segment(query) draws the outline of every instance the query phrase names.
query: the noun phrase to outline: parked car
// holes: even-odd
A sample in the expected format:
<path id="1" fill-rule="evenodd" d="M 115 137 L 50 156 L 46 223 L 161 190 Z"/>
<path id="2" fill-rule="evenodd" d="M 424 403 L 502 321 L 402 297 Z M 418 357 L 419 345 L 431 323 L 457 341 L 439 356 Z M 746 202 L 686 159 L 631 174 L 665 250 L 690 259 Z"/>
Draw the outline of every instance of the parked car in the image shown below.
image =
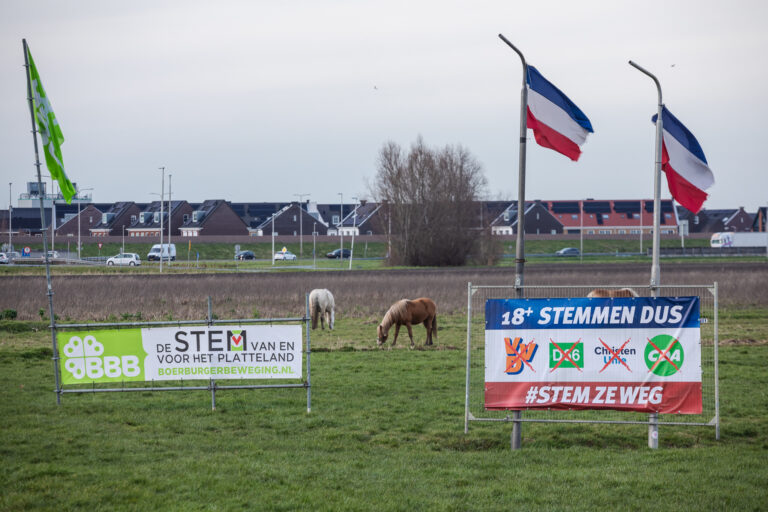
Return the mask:
<path id="1" fill-rule="evenodd" d="M 340 257 L 341 249 L 335 249 L 335 250 L 326 254 L 326 258 L 337 259 Z M 345 258 L 350 258 L 351 254 L 351 253 L 350 249 L 343 249 L 343 253 L 342 257 Z"/>
<path id="2" fill-rule="evenodd" d="M 246 250 L 242 251 L 240 251 L 234 256 L 235 260 L 255 260 L 255 255 L 252 251 Z"/>
<path id="3" fill-rule="evenodd" d="M 120 266 L 136 266 L 141 265 L 141 261 L 139 255 L 135 253 L 121 253 L 119 254 L 108 258 L 106 264 L 109 266 L 117 265 Z"/>
<path id="4" fill-rule="evenodd" d="M 283 252 L 278 252 L 274 254 L 274 260 L 296 260 L 297 256 L 291 252 L 290 251 L 287 251 Z"/>
<path id="5" fill-rule="evenodd" d="M 579 256 L 580 252 L 579 249 L 571 247 L 567 247 L 555 252 L 556 256 Z"/>
<path id="6" fill-rule="evenodd" d="M 0 264 L 9 264 L 11 260 L 10 259 L 6 253 L 2 252 L 0 252 Z"/>
<path id="7" fill-rule="evenodd" d="M 10 261 L 13 262 L 14 260 L 21 259 L 21 253 L 20 253 L 16 251 L 10 251 L 6 253 L 6 254 Z"/>
<path id="8" fill-rule="evenodd" d="M 48 250 L 48 258 L 51 259 L 56 259 L 60 257 L 59 253 L 58 252 L 54 250 L 50 250 L 49 252 Z"/>

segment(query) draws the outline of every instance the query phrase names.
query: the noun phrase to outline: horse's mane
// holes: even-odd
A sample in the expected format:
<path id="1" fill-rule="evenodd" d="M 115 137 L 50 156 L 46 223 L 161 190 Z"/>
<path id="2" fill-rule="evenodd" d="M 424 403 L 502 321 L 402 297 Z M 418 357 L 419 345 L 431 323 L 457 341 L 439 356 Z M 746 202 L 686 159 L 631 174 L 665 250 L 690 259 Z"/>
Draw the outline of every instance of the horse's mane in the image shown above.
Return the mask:
<path id="1" fill-rule="evenodd" d="M 402 299 L 392 305 L 387 312 L 384 317 L 381 323 L 382 328 L 386 330 L 393 324 L 404 317 L 406 315 L 407 309 L 408 299 Z"/>

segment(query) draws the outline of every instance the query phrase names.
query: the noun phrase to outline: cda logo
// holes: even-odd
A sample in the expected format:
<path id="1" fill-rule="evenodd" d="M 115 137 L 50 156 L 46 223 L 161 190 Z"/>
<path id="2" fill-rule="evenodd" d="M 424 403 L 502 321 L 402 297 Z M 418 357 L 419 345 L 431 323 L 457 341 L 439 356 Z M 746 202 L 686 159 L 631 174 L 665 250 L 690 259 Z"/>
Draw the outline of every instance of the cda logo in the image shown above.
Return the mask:
<path id="1" fill-rule="evenodd" d="M 132 355 L 115 356 L 117 355 L 104 356 L 104 345 L 97 341 L 95 337 L 88 335 L 84 340 L 77 336 L 72 336 L 62 350 L 65 356 L 64 367 L 76 381 L 86 377 L 93 380 L 98 380 L 103 378 L 136 377 L 142 372 L 139 366 L 139 357 Z"/>
<path id="2" fill-rule="evenodd" d="M 684 353 L 683 348 L 679 341 L 673 336 L 665 334 L 660 334 L 648 340 L 644 353 L 645 362 L 650 372 L 660 376 L 669 376 L 678 372 L 682 366 L 684 361 Z"/>

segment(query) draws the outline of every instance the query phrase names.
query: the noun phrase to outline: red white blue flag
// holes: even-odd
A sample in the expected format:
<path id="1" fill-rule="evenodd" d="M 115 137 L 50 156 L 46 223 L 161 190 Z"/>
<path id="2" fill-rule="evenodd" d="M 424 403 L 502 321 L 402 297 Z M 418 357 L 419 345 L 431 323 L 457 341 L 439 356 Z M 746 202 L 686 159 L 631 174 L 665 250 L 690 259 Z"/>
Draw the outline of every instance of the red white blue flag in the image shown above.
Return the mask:
<path id="1" fill-rule="evenodd" d="M 579 158 L 581 153 L 580 146 L 584 144 L 588 134 L 593 132 L 592 126 L 586 115 L 560 90 L 541 75 L 535 67 L 528 65 L 526 81 L 528 87 L 527 96 L 527 127 L 533 130 L 536 142 L 541 146 L 552 149 L 575 161 Z"/>
<path id="2" fill-rule="evenodd" d="M 704 191 L 714 184 L 714 178 L 702 149 L 694 135 L 664 106 L 662 112 L 663 139 L 662 148 L 662 168 L 666 174 L 669 190 L 675 200 L 693 213 L 697 213 L 709 195 Z M 655 125 L 658 116 L 654 115 L 652 119 Z"/>

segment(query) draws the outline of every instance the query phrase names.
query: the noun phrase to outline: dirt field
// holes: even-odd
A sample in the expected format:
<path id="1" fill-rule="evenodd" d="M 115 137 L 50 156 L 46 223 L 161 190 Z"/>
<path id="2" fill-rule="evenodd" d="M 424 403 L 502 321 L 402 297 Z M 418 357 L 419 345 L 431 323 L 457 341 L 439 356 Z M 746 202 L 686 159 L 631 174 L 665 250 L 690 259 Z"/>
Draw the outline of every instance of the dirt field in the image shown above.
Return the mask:
<path id="1" fill-rule="evenodd" d="M 350 317 L 379 317 L 394 300 L 406 297 L 430 296 L 436 301 L 442 314 L 459 313 L 466 310 L 467 283 L 490 285 L 509 285 L 514 283 L 514 268 L 451 268 L 445 269 L 333 272 L 262 273 L 175 275 L 128 274 L 96 276 L 60 276 L 53 280 L 55 311 L 60 320 L 96 321 L 132 319 L 151 320 L 203 319 L 207 311 L 207 297 L 212 296 L 215 314 L 220 318 L 236 318 L 301 316 L 304 309 L 304 295 L 314 288 L 329 288 L 335 296 L 338 314 Z M 768 306 L 768 265 L 759 263 L 667 264 L 662 263 L 661 280 L 663 284 L 706 285 L 718 281 L 721 306 Z M 609 285 L 643 285 L 649 282 L 651 266 L 638 264 L 585 265 L 575 264 L 540 264 L 526 266 L 525 285 L 571 285 L 580 287 L 573 294 L 586 293 L 590 288 Z M 38 320 L 41 307 L 46 315 L 48 309 L 44 277 L 10 276 L 0 278 L 0 309 L 16 309 L 21 320 Z"/>

